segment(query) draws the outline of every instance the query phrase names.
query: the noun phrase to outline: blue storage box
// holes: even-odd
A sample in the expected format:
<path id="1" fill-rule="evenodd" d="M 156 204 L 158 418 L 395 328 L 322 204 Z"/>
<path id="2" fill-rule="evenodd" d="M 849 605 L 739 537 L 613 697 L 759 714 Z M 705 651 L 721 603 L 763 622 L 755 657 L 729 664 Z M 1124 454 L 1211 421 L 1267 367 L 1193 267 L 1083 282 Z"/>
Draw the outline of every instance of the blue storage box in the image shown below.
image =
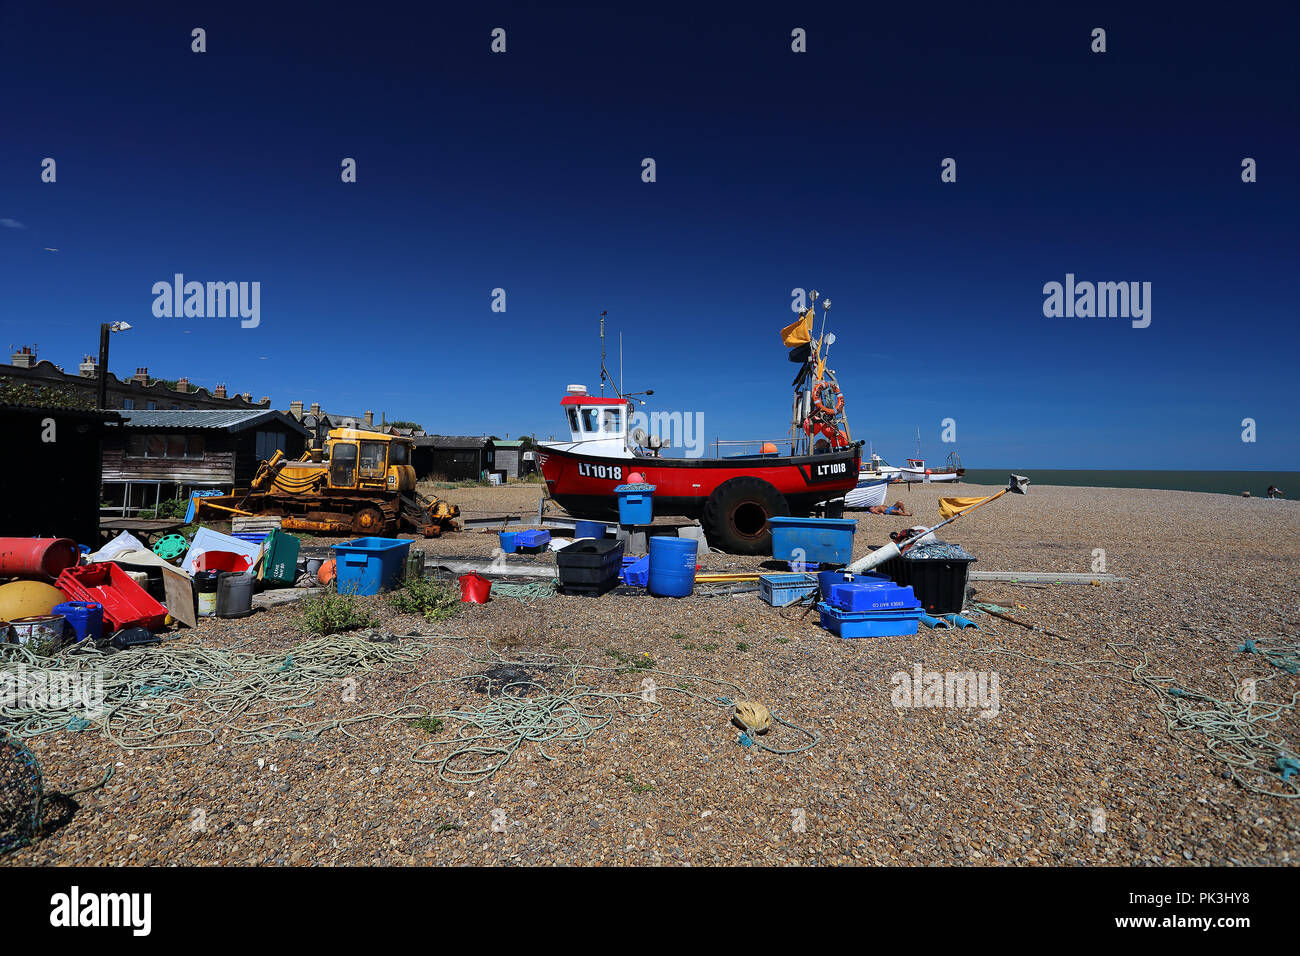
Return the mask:
<path id="1" fill-rule="evenodd" d="M 649 525 L 653 518 L 653 494 L 656 486 L 647 484 L 617 485 L 614 490 L 618 497 L 620 525 Z"/>
<path id="2" fill-rule="evenodd" d="M 506 553 L 513 553 L 517 550 L 516 537 L 516 532 L 499 532 L 499 536 L 500 548 Z"/>
<path id="3" fill-rule="evenodd" d="M 831 585 L 828 603 L 837 609 L 849 612 L 919 608 L 920 604 L 910 586 L 898 586 L 888 579 L 872 578 L 859 578 L 851 582 L 841 582 Z"/>
<path id="4" fill-rule="evenodd" d="M 578 520 L 575 523 L 574 538 L 590 538 L 603 539 L 606 535 L 607 528 L 604 522 Z"/>
<path id="5" fill-rule="evenodd" d="M 824 602 L 819 602 L 820 623 L 823 628 L 843 638 L 856 638 L 913 635 L 917 633 L 922 612 L 920 608 L 851 612 L 838 609 Z"/>
<path id="6" fill-rule="evenodd" d="M 857 521 L 852 519 L 799 518 L 774 516 L 767 519 L 772 537 L 772 556 L 776 559 L 844 565 L 852 561 L 852 547 Z"/>
<path id="7" fill-rule="evenodd" d="M 547 546 L 552 538 L 549 530 L 526 530 L 515 533 L 515 541 L 516 549 L 541 549 Z"/>
<path id="8" fill-rule="evenodd" d="M 624 565 L 620 575 L 625 584 L 638 587 L 644 587 L 648 586 L 649 570 L 649 555 L 624 560 Z"/>
<path id="9" fill-rule="evenodd" d="M 372 595 L 393 587 L 400 579 L 411 540 L 376 537 L 366 537 L 330 546 L 336 553 L 336 589 L 341 594 Z"/>
<path id="10" fill-rule="evenodd" d="M 817 578 L 808 574 L 793 573 L 789 574 L 763 574 L 759 578 L 761 600 L 776 607 L 783 607 L 818 590 Z"/>

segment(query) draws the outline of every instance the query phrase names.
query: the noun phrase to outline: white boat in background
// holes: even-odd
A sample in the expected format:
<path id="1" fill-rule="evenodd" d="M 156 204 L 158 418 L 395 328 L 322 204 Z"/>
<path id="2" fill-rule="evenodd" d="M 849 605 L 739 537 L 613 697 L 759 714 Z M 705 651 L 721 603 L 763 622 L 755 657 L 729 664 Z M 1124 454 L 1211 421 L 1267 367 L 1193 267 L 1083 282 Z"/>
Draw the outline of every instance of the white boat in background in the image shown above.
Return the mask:
<path id="1" fill-rule="evenodd" d="M 903 482 L 958 482 L 964 474 L 965 469 L 961 467 L 959 463 L 955 465 L 951 464 L 943 468 L 927 468 L 924 459 L 916 458 L 908 458 L 906 466 L 899 470 L 899 475 L 893 480 Z M 950 455 L 950 460 L 954 457 Z"/>

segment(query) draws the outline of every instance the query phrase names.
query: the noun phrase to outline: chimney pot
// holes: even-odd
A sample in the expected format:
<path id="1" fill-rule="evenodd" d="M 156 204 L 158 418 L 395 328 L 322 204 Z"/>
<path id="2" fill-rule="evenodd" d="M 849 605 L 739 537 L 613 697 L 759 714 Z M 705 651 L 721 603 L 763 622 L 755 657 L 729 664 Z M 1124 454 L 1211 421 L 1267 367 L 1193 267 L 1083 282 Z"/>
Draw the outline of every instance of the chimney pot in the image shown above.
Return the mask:
<path id="1" fill-rule="evenodd" d="M 225 383 L 216 385 L 213 391 L 213 397 L 225 399 L 227 396 L 227 389 Z"/>
<path id="2" fill-rule="evenodd" d="M 296 419 L 300 421 L 302 420 L 303 416 L 304 403 L 301 401 L 295 401 L 290 403 L 290 414 Z"/>

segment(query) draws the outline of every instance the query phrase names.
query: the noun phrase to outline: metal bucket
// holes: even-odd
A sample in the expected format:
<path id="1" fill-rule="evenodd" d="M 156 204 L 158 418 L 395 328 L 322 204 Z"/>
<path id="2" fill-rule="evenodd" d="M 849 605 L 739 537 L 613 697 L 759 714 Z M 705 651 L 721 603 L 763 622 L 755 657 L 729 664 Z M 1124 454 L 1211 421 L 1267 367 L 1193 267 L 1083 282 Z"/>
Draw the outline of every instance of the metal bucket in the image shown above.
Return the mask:
<path id="1" fill-rule="evenodd" d="M 61 640 L 66 622 L 63 616 L 52 614 L 19 618 L 9 623 L 15 643 L 22 645 L 33 645 Z"/>

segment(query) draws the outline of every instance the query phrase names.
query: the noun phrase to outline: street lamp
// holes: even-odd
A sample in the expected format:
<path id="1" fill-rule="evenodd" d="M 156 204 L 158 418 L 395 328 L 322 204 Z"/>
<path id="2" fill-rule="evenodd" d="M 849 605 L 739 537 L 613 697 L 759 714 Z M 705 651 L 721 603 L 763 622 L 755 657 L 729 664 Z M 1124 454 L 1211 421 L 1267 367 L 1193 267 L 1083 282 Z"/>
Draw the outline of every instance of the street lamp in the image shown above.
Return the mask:
<path id="1" fill-rule="evenodd" d="M 128 323 L 119 321 L 110 323 L 102 323 L 101 328 L 98 373 L 98 398 L 97 407 L 101 410 L 107 410 L 107 375 L 109 344 L 109 336 L 111 332 L 124 332 L 133 327 Z"/>

